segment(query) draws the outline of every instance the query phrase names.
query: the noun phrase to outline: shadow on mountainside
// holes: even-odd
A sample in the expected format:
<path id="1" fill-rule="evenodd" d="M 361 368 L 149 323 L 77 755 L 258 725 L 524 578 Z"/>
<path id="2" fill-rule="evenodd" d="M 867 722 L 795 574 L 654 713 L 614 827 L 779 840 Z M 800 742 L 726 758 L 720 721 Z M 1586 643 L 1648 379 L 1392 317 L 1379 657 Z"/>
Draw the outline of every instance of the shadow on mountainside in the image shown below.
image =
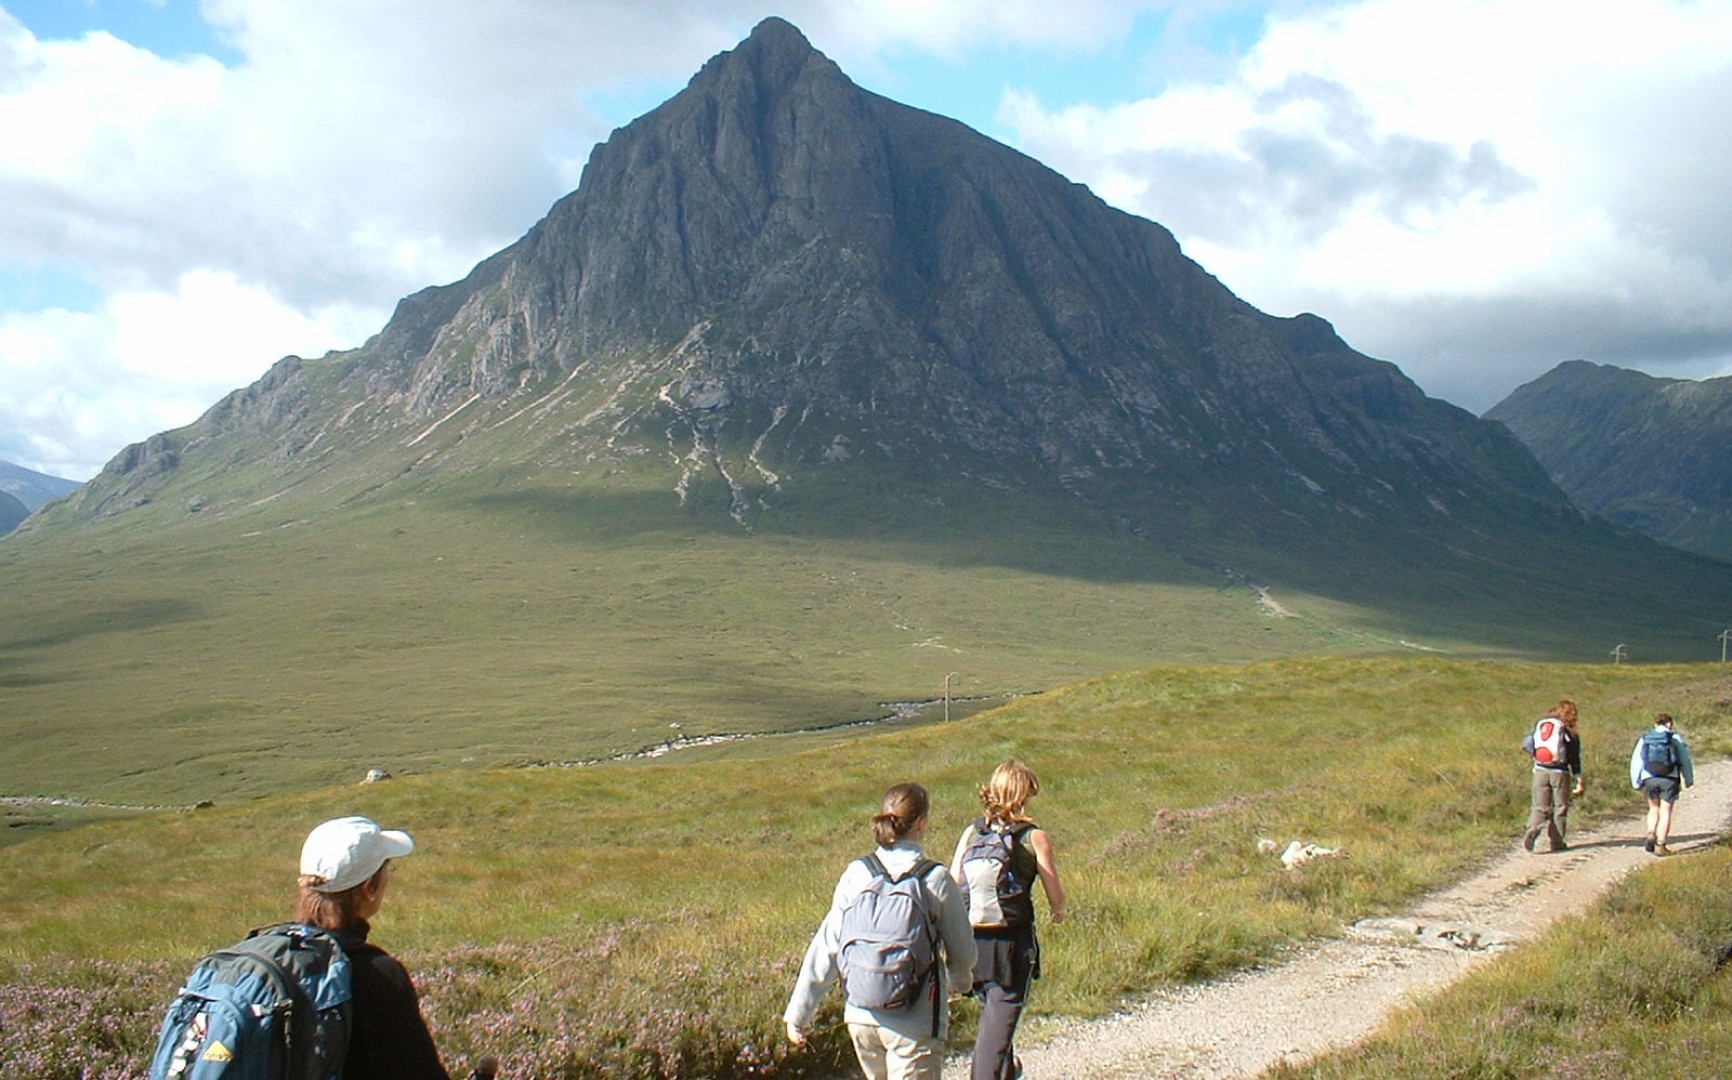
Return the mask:
<path id="1" fill-rule="evenodd" d="M 735 542 L 763 536 L 845 546 L 851 555 L 944 568 L 995 567 L 1099 584 L 1156 584 L 1216 588 L 1235 582 L 1272 588 L 1280 595 L 1304 593 L 1364 609 L 1404 636 L 1478 642 L 1488 649 L 1577 661 L 1601 660 L 1616 644 L 1627 643 L 1629 660 L 1709 660 L 1721 616 L 1704 599 L 1732 594 L 1732 567 L 1625 534 L 1604 523 L 1578 523 L 1567 540 L 1536 523 L 1490 540 L 1476 523 L 1363 531 L 1354 524 L 1317 525 L 1275 517 L 1262 521 L 1201 504 L 1162 506 L 1127 501 L 1110 508 L 1032 485 L 1015 491 L 949 486 L 873 486 L 782 492 L 737 520 L 719 491 L 694 489 L 683 502 L 670 489 L 532 488 L 450 496 L 456 503 L 487 516 L 506 518 L 556 541 L 627 546 L 655 533 Z M 1643 549 L 1643 558 L 1630 559 L 1632 543 Z M 1593 572 L 1616 563 L 1616 575 Z"/>

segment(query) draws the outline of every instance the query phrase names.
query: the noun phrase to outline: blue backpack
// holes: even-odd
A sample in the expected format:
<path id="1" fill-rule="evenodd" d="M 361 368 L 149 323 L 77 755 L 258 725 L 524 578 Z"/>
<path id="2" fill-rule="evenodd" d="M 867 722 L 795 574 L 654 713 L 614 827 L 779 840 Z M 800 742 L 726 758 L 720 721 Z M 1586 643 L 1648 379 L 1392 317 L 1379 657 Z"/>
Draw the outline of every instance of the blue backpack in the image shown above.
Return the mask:
<path id="1" fill-rule="evenodd" d="M 253 931 L 242 943 L 209 954 L 199 962 L 170 1006 L 162 1026 L 149 1074 L 150 1080 L 335 1080 L 341 1075 L 352 1023 L 350 963 L 335 939 L 328 932 L 309 925 L 283 924 Z"/>
<path id="2" fill-rule="evenodd" d="M 1676 770 L 1678 762 L 1672 732 L 1657 728 L 1644 733 L 1642 737 L 1642 760 L 1644 769 L 1653 777 L 1671 777 Z"/>

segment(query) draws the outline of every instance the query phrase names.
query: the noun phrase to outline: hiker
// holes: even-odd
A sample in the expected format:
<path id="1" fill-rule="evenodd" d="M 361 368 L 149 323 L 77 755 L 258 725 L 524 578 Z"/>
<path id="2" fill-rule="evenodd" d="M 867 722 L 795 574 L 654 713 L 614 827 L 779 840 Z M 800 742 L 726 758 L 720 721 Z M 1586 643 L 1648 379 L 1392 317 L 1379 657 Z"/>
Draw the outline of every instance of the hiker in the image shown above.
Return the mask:
<path id="1" fill-rule="evenodd" d="M 784 1015 L 787 1037 L 796 1047 L 807 1042 L 807 1029 L 828 986 L 840 977 L 846 997 L 844 1015 L 862 1072 L 868 1080 L 938 1080 L 941 1075 L 951 987 L 967 985 L 976 955 L 965 902 L 944 866 L 923 856 L 922 844 L 928 825 L 929 797 L 920 784 L 906 783 L 889 788 L 872 823 L 878 847 L 872 854 L 850 863 L 836 884 L 830 909 L 811 940 Z M 898 955 L 907 958 L 902 964 L 889 962 Z"/>
<path id="2" fill-rule="evenodd" d="M 1065 921 L 1065 898 L 1050 837 L 1025 814 L 1027 803 L 1041 790 L 1037 777 L 1025 763 L 1012 759 L 998 766 L 978 795 L 985 814 L 966 828 L 955 849 L 950 871 L 954 880 L 966 890 L 976 950 L 972 989 L 980 1009 L 970 1080 L 1014 1080 L 1022 1074 L 1012 1043 L 1031 981 L 1040 975 L 1039 945 L 1035 929 L 1033 885 L 1037 877 L 1045 893 L 1053 925 Z"/>
<path id="3" fill-rule="evenodd" d="M 1632 786 L 1644 792 L 1648 803 L 1644 850 L 1660 857 L 1672 854 L 1667 845 L 1675 803 L 1682 787 L 1693 787 L 1693 762 L 1683 736 L 1674 730 L 1674 720 L 1669 714 L 1661 713 L 1654 716 L 1654 727 L 1638 738 L 1632 753 L 1630 768 Z"/>
<path id="4" fill-rule="evenodd" d="M 347 817 L 326 821 L 311 830 L 301 852 L 296 921 L 331 931 L 351 963 L 353 1021 L 342 1077 L 347 1080 L 449 1080 L 419 1006 L 417 993 L 404 966 L 369 941 L 370 919 L 379 912 L 391 875 L 391 860 L 411 854 L 415 847 L 407 833 L 383 829 L 365 817 Z"/>
<path id="5" fill-rule="evenodd" d="M 1547 834 L 1550 851 L 1556 852 L 1568 850 L 1565 834 L 1571 798 L 1581 796 L 1585 790 L 1581 761 L 1581 741 L 1578 729 L 1578 709 L 1573 701 L 1566 699 L 1557 702 L 1522 743 L 1534 760 L 1532 779 L 1532 807 L 1523 841 L 1526 851 L 1533 852 L 1542 829 Z"/>

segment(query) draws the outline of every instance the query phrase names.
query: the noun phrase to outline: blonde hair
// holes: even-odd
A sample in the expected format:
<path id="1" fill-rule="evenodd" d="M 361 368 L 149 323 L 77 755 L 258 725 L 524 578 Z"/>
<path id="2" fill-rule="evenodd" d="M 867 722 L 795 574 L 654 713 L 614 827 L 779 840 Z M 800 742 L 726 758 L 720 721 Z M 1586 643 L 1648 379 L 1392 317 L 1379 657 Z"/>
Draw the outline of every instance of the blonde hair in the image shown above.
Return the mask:
<path id="1" fill-rule="evenodd" d="M 929 809 L 929 795 L 921 785 L 914 783 L 902 783 L 891 788 L 884 794 L 880 813 L 872 819 L 875 839 L 880 846 L 887 847 L 909 836 L 920 821 L 927 816 Z"/>
<path id="2" fill-rule="evenodd" d="M 997 766 L 986 785 L 979 790 L 979 798 L 989 821 L 1009 823 L 1019 819 L 1028 802 L 1041 790 L 1035 772 L 1020 760 L 1010 759 Z"/>

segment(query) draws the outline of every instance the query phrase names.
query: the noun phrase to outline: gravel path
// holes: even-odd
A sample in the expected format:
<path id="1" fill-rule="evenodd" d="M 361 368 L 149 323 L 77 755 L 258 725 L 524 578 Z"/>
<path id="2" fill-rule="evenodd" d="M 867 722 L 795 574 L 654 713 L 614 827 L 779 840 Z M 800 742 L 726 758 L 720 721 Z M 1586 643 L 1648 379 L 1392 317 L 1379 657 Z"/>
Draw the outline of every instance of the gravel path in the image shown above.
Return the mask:
<path id="1" fill-rule="evenodd" d="M 1443 986 L 1501 949 L 1538 935 L 1560 916 L 1581 913 L 1617 879 L 1656 858 L 1643 850 L 1644 822 L 1640 814 L 1575 834 L 1566 853 L 1528 853 L 1516 845 L 1473 877 L 1425 898 L 1403 915 L 1355 923 L 1342 938 L 1302 947 L 1283 962 L 1223 980 L 1156 993 L 1106 1018 L 1065 1027 L 1038 1044 L 1018 1048 L 1027 1077 L 1078 1080 L 1161 1077 L 1203 1080 L 1254 1077 L 1280 1062 L 1301 1062 L 1352 1043 L 1376 1031 L 1398 1005 Z M 1709 842 L 1732 827 L 1732 763 L 1717 762 L 1696 769 L 1697 783 L 1680 798 L 1673 827 L 1671 849 L 1684 854 Z M 1590 788 L 1589 796 L 1641 805 L 1641 796 L 1615 777 L 1616 788 Z M 945 1080 L 967 1077 L 967 1054 L 949 1063 Z"/>

